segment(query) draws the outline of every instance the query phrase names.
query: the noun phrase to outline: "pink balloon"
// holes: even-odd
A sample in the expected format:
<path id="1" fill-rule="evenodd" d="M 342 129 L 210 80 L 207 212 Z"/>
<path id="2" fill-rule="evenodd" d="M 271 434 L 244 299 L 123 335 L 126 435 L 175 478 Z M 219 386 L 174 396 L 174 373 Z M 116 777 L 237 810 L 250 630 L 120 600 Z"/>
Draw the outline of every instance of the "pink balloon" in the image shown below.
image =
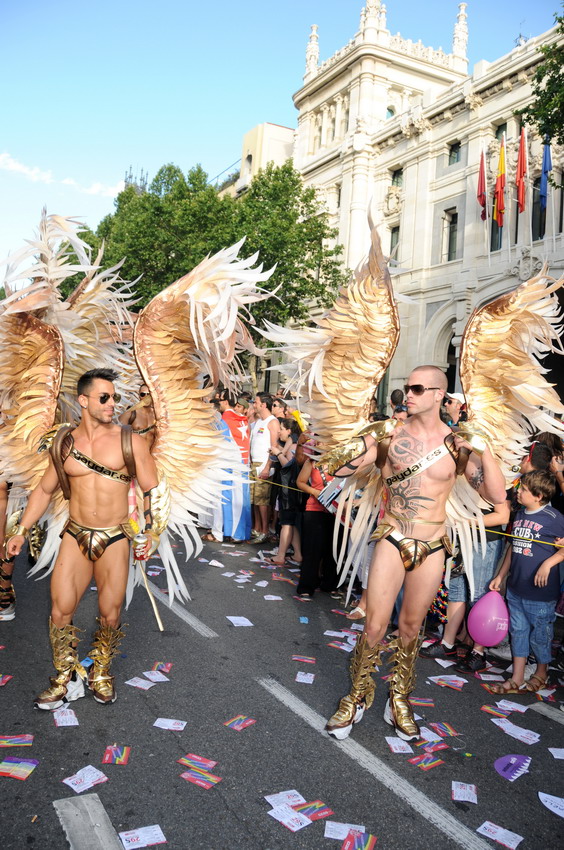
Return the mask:
<path id="1" fill-rule="evenodd" d="M 470 635 L 477 644 L 488 647 L 496 646 L 505 638 L 509 627 L 509 613 L 503 597 L 496 591 L 489 591 L 477 601 L 469 613 L 467 625 Z"/>

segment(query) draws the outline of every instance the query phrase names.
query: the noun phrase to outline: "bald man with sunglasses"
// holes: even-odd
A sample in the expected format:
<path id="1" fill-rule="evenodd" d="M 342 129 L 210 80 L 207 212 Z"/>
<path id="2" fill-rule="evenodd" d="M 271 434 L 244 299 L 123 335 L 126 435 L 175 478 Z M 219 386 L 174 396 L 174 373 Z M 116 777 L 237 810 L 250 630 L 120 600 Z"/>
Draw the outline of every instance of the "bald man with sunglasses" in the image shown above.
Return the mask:
<path id="1" fill-rule="evenodd" d="M 381 642 L 386 632 L 395 601 L 402 586 L 404 593 L 399 620 L 399 637 L 393 642 L 392 672 L 384 718 L 404 741 L 415 740 L 421 736 L 408 699 L 414 687 L 420 628 L 441 584 L 445 558 L 451 547 L 446 532 L 446 503 L 461 467 L 460 452 L 465 448 L 467 460 L 463 474 L 480 495 L 492 503 L 502 502 L 505 494 L 504 479 L 488 447 L 478 456 L 467 442 L 453 432 L 440 418 L 440 410 L 447 388 L 447 376 L 435 366 L 419 366 L 411 373 L 404 388 L 409 417 L 402 427 L 392 431 L 382 422 L 382 440 L 365 433 L 363 453 L 335 471 L 337 476 L 349 475 L 356 469 L 374 463 L 382 470 L 385 512 L 372 538 L 377 541 L 369 572 L 366 624 L 356 646 L 351 665 L 352 688 L 349 694 L 341 699 L 337 712 L 329 719 L 326 729 L 334 738 L 345 739 L 373 701 L 375 686 L 370 674 L 380 662 Z"/>
<path id="2" fill-rule="evenodd" d="M 120 626 L 129 566 L 129 545 L 134 533 L 128 522 L 128 495 L 130 482 L 134 476 L 145 495 L 146 534 L 150 537 L 144 550 L 135 556 L 145 558 L 150 547 L 155 549 L 159 539 L 153 528 L 152 499 L 158 483 L 158 474 L 146 440 L 114 422 L 115 405 L 121 399 L 114 389 L 116 373 L 108 369 L 96 369 L 84 374 L 78 381 L 77 392 L 81 413 L 79 426 L 59 426 L 44 436 L 39 450 L 50 450 L 49 466 L 37 488 L 32 492 L 18 527 L 8 543 L 9 556 L 19 555 L 29 528 L 42 517 L 59 487 L 69 502 L 69 518 L 61 534 L 61 544 L 51 578 L 51 613 L 49 631 L 56 676 L 51 677 L 51 685 L 35 699 L 36 708 L 54 710 L 84 695 L 84 679 L 93 693 L 95 700 L 103 704 L 115 702 L 116 696 L 110 666 L 123 636 Z M 93 576 L 98 589 L 99 619 L 90 653 L 93 663 L 88 675 L 77 659 L 78 628 L 71 623 L 78 605 Z"/>

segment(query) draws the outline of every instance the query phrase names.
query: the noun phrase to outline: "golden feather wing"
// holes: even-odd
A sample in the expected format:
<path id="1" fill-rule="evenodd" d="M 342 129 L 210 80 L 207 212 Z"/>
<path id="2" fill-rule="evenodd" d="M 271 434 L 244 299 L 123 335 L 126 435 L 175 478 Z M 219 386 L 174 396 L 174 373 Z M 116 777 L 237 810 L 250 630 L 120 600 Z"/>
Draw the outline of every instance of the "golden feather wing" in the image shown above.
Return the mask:
<path id="1" fill-rule="evenodd" d="M 54 425 L 57 409 L 57 401 L 62 376 L 64 349 L 62 338 L 58 330 L 28 313 L 0 316 L 0 371 L 3 385 L 2 398 L 2 411 L 3 425 L 0 442 L 0 465 L 3 479 L 12 482 L 15 499 L 27 495 L 39 482 L 48 465 L 48 455 L 36 455 L 41 437 Z"/>
<path id="2" fill-rule="evenodd" d="M 460 376 L 469 411 L 469 417 L 486 435 L 508 481 L 513 477 L 512 467 L 519 464 L 533 431 L 548 431 L 564 436 L 564 426 L 553 414 L 564 415 L 564 407 L 554 389 L 544 376 L 545 370 L 539 362 L 549 351 L 563 352 L 559 343 L 562 316 L 556 292 L 564 283 L 564 278 L 557 281 L 549 277 L 545 266 L 538 276 L 522 284 L 514 290 L 475 310 L 468 322 L 462 339 L 460 361 Z"/>
<path id="3" fill-rule="evenodd" d="M 341 290 L 334 305 L 318 322 L 319 328 L 299 330 L 280 328 L 268 323 L 264 336 L 276 343 L 289 361 L 292 372 L 290 382 L 296 385 L 300 398 L 304 399 L 304 410 L 310 416 L 312 428 L 319 437 L 323 450 L 330 450 L 348 439 L 367 418 L 369 403 L 393 356 L 399 339 L 399 318 L 390 277 L 376 228 L 372 226 L 370 251 L 366 263 L 358 269 L 352 282 Z"/>
<path id="4" fill-rule="evenodd" d="M 244 374 L 237 356 L 244 350 L 256 350 L 241 316 L 250 304 L 269 296 L 260 292 L 257 286 L 273 272 L 252 267 L 257 258 L 238 259 L 241 242 L 201 262 L 194 270 L 158 294 L 140 314 L 134 329 L 134 351 L 138 367 L 151 393 L 156 417 L 156 436 L 152 452 L 160 471 L 166 475 L 172 491 L 171 524 L 176 530 L 194 525 L 189 516 L 206 510 L 220 498 L 221 483 L 225 478 L 226 441 L 217 428 L 214 408 L 206 399 L 219 381 L 226 387 L 235 387 Z M 206 377 L 212 386 L 204 388 Z"/>

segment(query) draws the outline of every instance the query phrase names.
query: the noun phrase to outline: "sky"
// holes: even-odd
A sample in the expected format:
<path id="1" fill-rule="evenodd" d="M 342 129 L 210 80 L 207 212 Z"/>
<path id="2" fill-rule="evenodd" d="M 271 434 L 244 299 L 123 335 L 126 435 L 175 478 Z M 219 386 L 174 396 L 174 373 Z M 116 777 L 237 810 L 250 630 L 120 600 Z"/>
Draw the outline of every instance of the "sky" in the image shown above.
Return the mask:
<path id="1" fill-rule="evenodd" d="M 143 169 L 152 179 L 159 167 L 171 161 L 186 171 L 199 162 L 212 179 L 239 159 L 243 134 L 259 123 L 270 122 L 295 127 L 297 114 L 291 96 L 301 86 L 310 25 L 319 24 L 320 60 L 328 58 L 356 34 L 363 0 L 206 0 L 96 0 L 96 4 L 56 0 L 0 0 L 0 261 L 34 234 L 43 205 L 52 213 L 79 217 L 94 229 L 103 217 L 114 210 L 114 199 L 130 166 L 135 176 Z M 530 38 L 551 28 L 561 0 L 468 1 L 470 71 L 479 59 L 493 61 L 511 50 L 519 34 Z M 457 0 L 387 0 L 388 30 L 450 53 L 458 5 Z"/>

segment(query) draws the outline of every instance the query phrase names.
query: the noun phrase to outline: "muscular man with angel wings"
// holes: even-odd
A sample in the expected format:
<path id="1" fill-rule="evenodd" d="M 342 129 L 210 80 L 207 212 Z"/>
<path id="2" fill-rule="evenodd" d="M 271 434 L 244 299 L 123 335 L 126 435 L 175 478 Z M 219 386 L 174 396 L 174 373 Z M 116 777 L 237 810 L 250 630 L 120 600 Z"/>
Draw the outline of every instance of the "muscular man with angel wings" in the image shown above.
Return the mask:
<path id="1" fill-rule="evenodd" d="M 51 578 L 51 597 L 52 603 L 49 632 L 57 676 L 51 678 L 51 685 L 36 698 L 35 704 L 39 709 L 53 710 L 84 695 L 85 670 L 79 662 L 77 651 L 77 627 L 73 625 L 73 618 L 79 603 L 93 576 L 97 584 L 100 616 L 90 652 L 93 662 L 87 681 L 96 701 L 104 704 L 115 702 L 114 677 L 110 675 L 110 665 L 123 635 L 121 628 L 121 610 L 125 596 L 129 566 L 129 540 L 135 533 L 128 521 L 128 489 L 133 474 L 144 493 L 146 512 L 145 533 L 151 535 L 145 549 L 156 548 L 159 534 L 153 531 L 152 494 L 158 483 L 157 469 L 145 439 L 132 433 L 127 441 L 128 426 L 123 427 L 113 423 L 115 405 L 119 398 L 114 390 L 115 372 L 101 368 L 86 373 L 78 380 L 77 391 L 82 419 L 77 427 L 60 428 L 44 437 L 41 448 L 50 450 L 49 465 L 38 486 L 32 492 L 18 527 L 8 543 L 8 554 L 13 557 L 19 554 L 30 527 L 44 515 L 55 492 L 60 488 L 69 500 L 69 516 L 61 535 L 62 540 Z"/>
<path id="2" fill-rule="evenodd" d="M 405 388 L 410 419 L 396 430 L 397 421 L 367 422 L 370 403 L 390 363 L 399 341 L 400 325 L 396 298 L 376 229 L 370 221 L 373 242 L 366 262 L 359 267 L 350 285 L 341 289 L 333 307 L 317 321 L 317 328 L 289 329 L 268 324 L 264 335 L 279 346 L 289 362 L 284 366 L 308 415 L 329 472 L 338 475 L 318 497 L 326 507 L 337 504 L 337 517 L 344 529 L 339 561 L 342 583 L 350 572 L 349 589 L 360 565 L 364 563 L 367 546 L 382 506 L 385 510 L 376 532 L 377 542 L 369 578 L 366 627 L 351 658 L 351 689 L 327 724 L 328 733 L 344 739 L 374 700 L 375 685 L 371 677 L 379 658 L 381 641 L 399 588 L 405 587 L 399 638 L 394 642 L 385 718 L 406 741 L 420 735 L 407 697 L 414 687 L 419 628 L 441 580 L 446 548 L 457 539 L 462 552 L 470 591 L 473 596 L 472 551 L 485 541 L 482 508 L 504 500 L 505 485 L 513 478 L 512 470 L 534 430 L 563 433 L 564 425 L 552 416 L 564 414 L 564 408 L 538 361 L 550 350 L 564 352 L 558 340 L 561 329 L 561 312 L 555 292 L 564 282 L 548 278 L 546 271 L 490 303 L 478 306 L 467 322 L 460 349 L 460 376 L 470 418 L 455 435 L 439 418 L 439 406 L 447 388 L 446 375 L 434 366 L 417 367 L 409 376 Z"/>
<path id="3" fill-rule="evenodd" d="M 450 553 L 452 544 L 446 533 L 446 503 L 461 468 L 461 449 L 467 449 L 464 474 L 469 483 L 488 501 L 495 503 L 504 501 L 506 481 L 487 446 L 478 455 L 467 442 L 456 436 L 440 417 L 440 408 L 447 389 L 446 375 L 435 366 L 421 366 L 412 371 L 404 388 L 409 417 L 404 426 L 393 431 L 391 437 L 378 443 L 369 433 L 363 437 L 366 450 L 358 460 L 352 460 L 339 471 L 350 474 L 361 467 L 376 464 L 381 470 L 384 485 L 383 500 L 385 511 L 372 538 L 377 540 L 369 574 L 366 623 L 355 654 L 353 666 L 353 686 L 350 693 L 341 699 L 337 712 L 331 717 L 326 727 L 331 736 L 341 739 L 347 737 L 373 699 L 374 689 L 371 674 L 380 661 L 381 641 L 386 632 L 395 601 L 402 586 L 404 593 L 399 619 L 399 637 L 394 643 L 394 665 L 384 719 L 394 727 L 399 738 L 410 741 L 420 736 L 408 699 L 418 648 L 421 625 L 440 585 L 444 567 L 445 552 Z"/>

